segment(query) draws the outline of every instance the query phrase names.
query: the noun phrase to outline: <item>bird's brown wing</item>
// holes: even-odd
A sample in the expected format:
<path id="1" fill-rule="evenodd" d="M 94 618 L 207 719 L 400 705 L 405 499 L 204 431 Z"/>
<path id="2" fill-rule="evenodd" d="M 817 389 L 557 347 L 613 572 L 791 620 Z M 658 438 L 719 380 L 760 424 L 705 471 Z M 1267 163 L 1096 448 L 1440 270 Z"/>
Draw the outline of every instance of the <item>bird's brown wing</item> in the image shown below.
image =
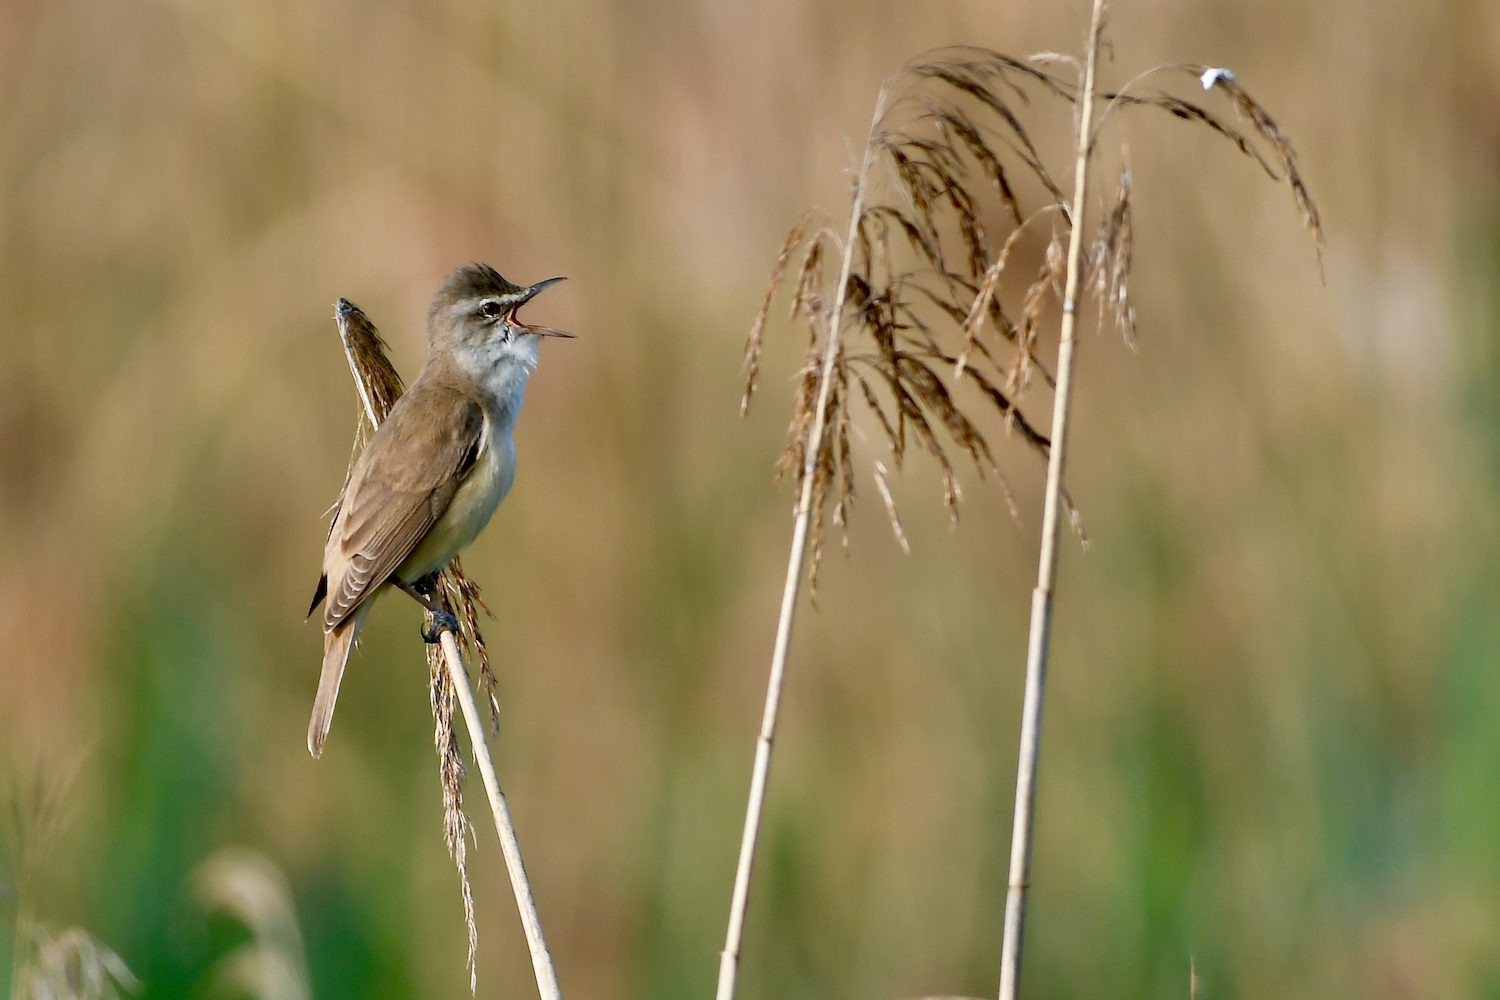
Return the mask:
<path id="1" fill-rule="evenodd" d="M 308 732 L 308 748 L 315 758 L 322 753 L 347 658 L 369 606 L 368 599 L 406 559 L 445 510 L 463 476 L 473 464 L 482 439 L 484 414 L 476 403 L 451 386 L 426 384 L 420 378 L 397 402 L 352 470 L 325 549 L 324 578 L 319 585 L 319 595 L 326 593 L 324 658 Z"/>
<path id="2" fill-rule="evenodd" d="M 324 571 L 327 576 L 327 603 L 324 620 L 327 630 L 339 625 L 405 561 L 446 508 L 480 442 L 484 416 L 478 404 L 452 386 L 422 384 L 420 380 L 401 397 L 357 461 L 325 549 Z"/>

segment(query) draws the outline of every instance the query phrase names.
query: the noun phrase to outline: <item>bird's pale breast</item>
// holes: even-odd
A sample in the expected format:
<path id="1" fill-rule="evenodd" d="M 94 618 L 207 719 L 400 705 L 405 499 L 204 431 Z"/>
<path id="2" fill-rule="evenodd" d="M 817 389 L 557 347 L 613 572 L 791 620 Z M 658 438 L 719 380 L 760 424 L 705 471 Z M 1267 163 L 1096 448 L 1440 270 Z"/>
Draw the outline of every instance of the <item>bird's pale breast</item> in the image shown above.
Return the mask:
<path id="1" fill-rule="evenodd" d="M 515 451 L 510 433 L 493 434 L 493 426 L 487 424 L 483 446 L 473 468 L 459 486 L 446 509 L 408 558 L 398 567 L 397 574 L 403 582 L 411 583 L 444 566 L 477 537 L 512 486 L 515 474 Z"/>

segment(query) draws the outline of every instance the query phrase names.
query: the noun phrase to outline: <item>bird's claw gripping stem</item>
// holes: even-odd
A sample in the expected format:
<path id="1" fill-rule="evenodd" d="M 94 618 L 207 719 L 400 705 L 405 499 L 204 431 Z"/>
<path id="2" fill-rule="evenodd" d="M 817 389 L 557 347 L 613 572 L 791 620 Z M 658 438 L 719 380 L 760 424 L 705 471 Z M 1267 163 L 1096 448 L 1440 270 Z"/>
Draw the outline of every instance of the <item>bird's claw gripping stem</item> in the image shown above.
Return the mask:
<path id="1" fill-rule="evenodd" d="M 421 634 L 424 641 L 429 644 L 434 644 L 441 641 L 441 634 L 445 631 L 451 632 L 458 636 L 458 622 L 455 616 L 446 610 L 441 609 L 433 614 L 433 622 L 431 626 L 423 628 Z"/>

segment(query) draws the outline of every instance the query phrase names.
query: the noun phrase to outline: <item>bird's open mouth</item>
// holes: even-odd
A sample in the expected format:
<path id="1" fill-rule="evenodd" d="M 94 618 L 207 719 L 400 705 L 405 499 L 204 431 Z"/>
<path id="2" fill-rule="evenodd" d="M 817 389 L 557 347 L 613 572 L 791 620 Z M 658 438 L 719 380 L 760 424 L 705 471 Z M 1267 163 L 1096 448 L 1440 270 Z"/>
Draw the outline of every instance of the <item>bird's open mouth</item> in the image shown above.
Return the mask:
<path id="1" fill-rule="evenodd" d="M 510 325 L 532 335 L 565 338 L 571 339 L 574 335 L 556 329 L 528 324 L 519 319 L 518 314 L 520 309 L 540 292 L 552 284 L 565 280 L 563 277 L 556 277 L 536 283 L 527 289 L 524 296 L 508 313 L 507 320 Z"/>

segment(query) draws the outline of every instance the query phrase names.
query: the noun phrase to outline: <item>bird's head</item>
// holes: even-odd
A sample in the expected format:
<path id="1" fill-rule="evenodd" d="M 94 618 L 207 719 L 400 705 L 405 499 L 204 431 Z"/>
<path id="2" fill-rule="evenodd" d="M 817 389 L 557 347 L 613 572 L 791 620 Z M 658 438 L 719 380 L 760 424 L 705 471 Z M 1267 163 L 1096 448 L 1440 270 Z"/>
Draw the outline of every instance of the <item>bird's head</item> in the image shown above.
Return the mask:
<path id="1" fill-rule="evenodd" d="M 564 278 L 551 278 L 527 287 L 512 284 L 490 266 L 476 263 L 459 268 L 448 277 L 433 299 L 428 316 L 429 351 L 448 350 L 460 368 L 481 383 L 519 365 L 522 378 L 536 368 L 539 338 L 573 336 L 555 329 L 524 323 L 518 317 L 519 309 L 542 290 Z"/>

